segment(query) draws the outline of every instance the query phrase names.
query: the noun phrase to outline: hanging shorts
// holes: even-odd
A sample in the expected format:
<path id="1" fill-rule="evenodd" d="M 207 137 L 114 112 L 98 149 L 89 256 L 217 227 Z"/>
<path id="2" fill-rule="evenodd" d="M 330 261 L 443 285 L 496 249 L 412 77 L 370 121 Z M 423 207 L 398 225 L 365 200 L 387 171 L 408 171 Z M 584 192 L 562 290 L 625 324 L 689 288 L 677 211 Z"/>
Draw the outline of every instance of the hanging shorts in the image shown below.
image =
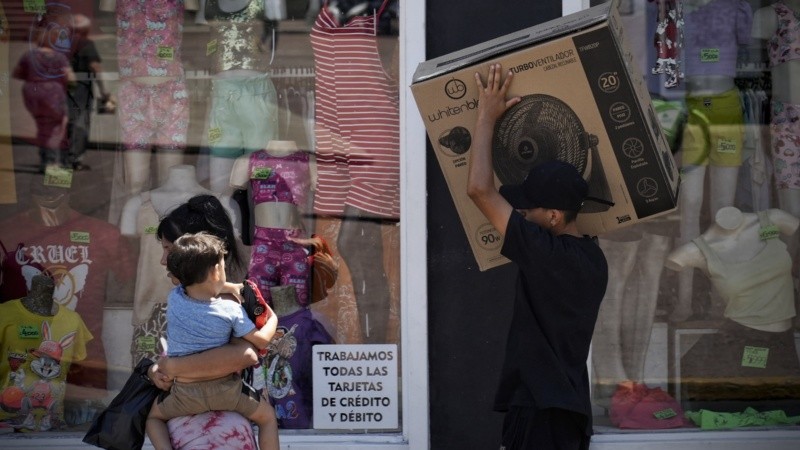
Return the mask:
<path id="1" fill-rule="evenodd" d="M 183 151 L 186 147 L 189 118 L 189 99 L 184 78 L 180 78 L 153 85 L 142 83 L 129 79 L 122 79 L 118 92 L 119 104 L 120 137 L 124 150 L 141 151 L 150 151 L 154 146 L 163 151 Z"/>
<path id="2" fill-rule="evenodd" d="M 800 105 L 791 104 L 773 100 L 772 105 L 771 132 L 771 155 L 774 171 L 776 189 L 780 190 L 791 189 L 800 189 Z"/>
<path id="3" fill-rule="evenodd" d="M 263 148 L 270 141 L 278 138 L 278 111 L 276 90 L 268 75 L 243 78 L 217 79 L 212 81 L 212 99 L 207 136 L 211 156 L 235 158 Z"/>
<path id="4" fill-rule="evenodd" d="M 683 154 L 682 161 L 682 166 L 693 165 L 698 166 L 707 165 L 731 167 L 741 166 L 744 140 L 743 113 L 737 88 L 717 95 L 701 96 L 686 96 L 686 105 L 688 112 L 688 120 L 683 134 L 682 147 Z"/>

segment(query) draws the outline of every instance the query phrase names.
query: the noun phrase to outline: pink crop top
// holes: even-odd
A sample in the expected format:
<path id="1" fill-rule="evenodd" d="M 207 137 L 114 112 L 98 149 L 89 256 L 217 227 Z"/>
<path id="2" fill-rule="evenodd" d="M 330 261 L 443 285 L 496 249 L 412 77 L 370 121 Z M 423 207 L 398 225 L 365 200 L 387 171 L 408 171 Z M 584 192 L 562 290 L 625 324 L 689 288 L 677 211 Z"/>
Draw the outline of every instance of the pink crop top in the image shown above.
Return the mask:
<path id="1" fill-rule="evenodd" d="M 773 6 L 777 16 L 778 27 L 775 33 L 769 41 L 768 46 L 768 54 L 770 67 L 792 60 L 800 59 L 800 21 L 796 12 L 792 11 L 789 7 L 779 0 Z"/>
<path id="2" fill-rule="evenodd" d="M 684 46 L 683 50 L 684 66 L 685 76 L 720 75 L 735 77 L 738 52 L 738 47 L 749 43 L 751 38 L 750 34 L 753 18 L 752 7 L 744 0 L 714 0 L 688 13 L 684 8 Z"/>

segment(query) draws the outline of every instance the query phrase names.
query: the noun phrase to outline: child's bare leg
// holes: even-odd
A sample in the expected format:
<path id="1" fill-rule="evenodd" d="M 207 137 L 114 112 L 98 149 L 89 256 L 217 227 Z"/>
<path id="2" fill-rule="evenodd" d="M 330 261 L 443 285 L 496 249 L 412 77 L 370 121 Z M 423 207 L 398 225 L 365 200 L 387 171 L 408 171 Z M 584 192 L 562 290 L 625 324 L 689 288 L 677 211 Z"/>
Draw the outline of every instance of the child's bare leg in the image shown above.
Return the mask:
<path id="1" fill-rule="evenodd" d="M 154 401 L 146 422 L 146 432 L 155 450 L 172 450 L 171 442 L 168 429 L 166 422 L 167 419 L 162 415 L 158 407 L 157 400 Z"/>
<path id="2" fill-rule="evenodd" d="M 274 410 L 267 400 L 263 397 L 261 397 L 258 409 L 248 419 L 257 424 L 259 429 L 258 438 L 259 450 L 280 450 L 277 421 Z"/>

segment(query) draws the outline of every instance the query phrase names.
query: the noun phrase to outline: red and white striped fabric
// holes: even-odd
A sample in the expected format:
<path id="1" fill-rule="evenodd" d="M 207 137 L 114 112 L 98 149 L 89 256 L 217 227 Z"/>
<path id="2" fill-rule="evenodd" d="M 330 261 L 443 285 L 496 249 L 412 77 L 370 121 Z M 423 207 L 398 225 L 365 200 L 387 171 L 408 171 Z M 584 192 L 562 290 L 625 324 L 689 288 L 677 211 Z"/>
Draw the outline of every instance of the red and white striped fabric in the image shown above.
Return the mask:
<path id="1" fill-rule="evenodd" d="M 315 57 L 316 87 L 315 129 L 318 181 L 314 204 L 316 214 L 340 216 L 346 204 L 381 217 L 399 218 L 399 111 L 397 83 L 385 71 L 381 62 L 376 34 L 376 21 L 387 4 L 386 0 L 375 15 L 354 17 L 344 24 L 339 24 L 324 4 L 311 30 L 311 43 Z"/>

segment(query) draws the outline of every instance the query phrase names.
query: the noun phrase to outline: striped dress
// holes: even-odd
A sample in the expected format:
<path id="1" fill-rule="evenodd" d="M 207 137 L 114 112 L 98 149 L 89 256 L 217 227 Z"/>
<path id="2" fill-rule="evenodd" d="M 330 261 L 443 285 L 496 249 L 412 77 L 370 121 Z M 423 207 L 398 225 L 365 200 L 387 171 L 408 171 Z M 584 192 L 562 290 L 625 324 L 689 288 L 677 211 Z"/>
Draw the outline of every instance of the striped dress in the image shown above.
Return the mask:
<path id="1" fill-rule="evenodd" d="M 372 16 L 358 16 L 341 25 L 329 11 L 326 2 L 315 21 L 311 31 L 311 43 L 315 58 L 316 90 L 315 129 L 318 181 L 314 205 L 315 214 L 341 217 L 346 204 L 379 217 L 399 218 L 399 112 L 397 83 L 385 71 L 381 63 L 376 34 L 376 22 L 389 0 Z"/>

